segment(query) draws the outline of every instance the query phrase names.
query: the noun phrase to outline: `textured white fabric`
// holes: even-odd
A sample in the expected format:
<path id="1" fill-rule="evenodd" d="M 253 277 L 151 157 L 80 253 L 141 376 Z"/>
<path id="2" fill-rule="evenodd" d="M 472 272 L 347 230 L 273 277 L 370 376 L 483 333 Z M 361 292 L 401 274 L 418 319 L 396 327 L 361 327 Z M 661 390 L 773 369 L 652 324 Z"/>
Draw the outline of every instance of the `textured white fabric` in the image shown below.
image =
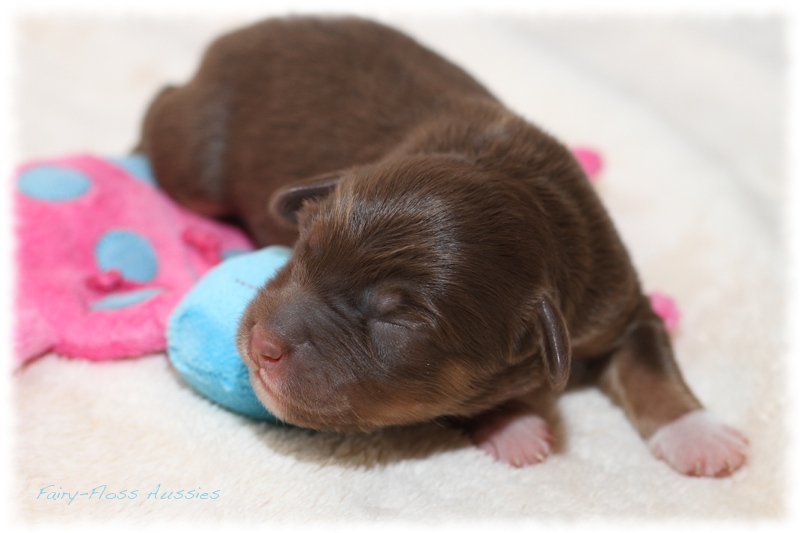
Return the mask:
<path id="1" fill-rule="evenodd" d="M 598 188 L 637 264 L 645 287 L 673 294 L 684 315 L 674 341 L 686 380 L 710 410 L 748 435 L 752 454 L 742 471 L 724 480 L 685 478 L 654 459 L 617 407 L 594 389 L 567 393 L 558 404 L 556 452 L 542 465 L 516 470 L 494 462 L 455 431 L 432 425 L 351 437 L 272 427 L 235 416 L 196 396 L 170 368 L 164 354 L 103 364 L 47 356 L 14 375 L 15 425 L 13 507 L 25 521 L 77 521 L 89 518 L 147 521 L 170 518 L 198 521 L 408 520 L 430 524 L 453 520 L 633 518 L 777 518 L 784 512 L 786 432 L 784 421 L 784 243 L 780 213 L 786 188 L 784 173 L 785 60 L 782 49 L 783 27 L 779 19 L 540 19 L 486 17 L 457 19 L 388 19 L 472 72 L 511 107 L 567 142 L 598 146 L 607 164 Z M 187 79 L 209 39 L 242 21 L 211 19 L 71 19 L 53 17 L 21 20 L 18 24 L 16 95 L 19 155 L 22 159 L 81 151 L 118 155 L 135 145 L 139 121 L 149 99 L 162 84 Z M 105 484 L 107 493 L 138 490 L 135 500 L 48 500 L 40 491 L 90 492 Z M 160 484 L 162 491 L 219 491 L 216 499 L 155 500 L 146 496 Z"/>

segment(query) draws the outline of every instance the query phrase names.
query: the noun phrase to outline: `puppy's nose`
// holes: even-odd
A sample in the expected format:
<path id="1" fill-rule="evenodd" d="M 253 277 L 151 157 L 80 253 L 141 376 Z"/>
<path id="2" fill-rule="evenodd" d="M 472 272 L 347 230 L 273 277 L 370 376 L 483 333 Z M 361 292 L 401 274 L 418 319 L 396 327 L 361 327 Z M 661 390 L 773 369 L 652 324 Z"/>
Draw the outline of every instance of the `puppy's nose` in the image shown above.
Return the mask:
<path id="1" fill-rule="evenodd" d="M 261 328 L 256 325 L 251 329 L 249 346 L 250 348 L 251 357 L 259 361 L 275 362 L 281 359 L 284 354 L 283 347 L 272 338 L 263 332 Z"/>

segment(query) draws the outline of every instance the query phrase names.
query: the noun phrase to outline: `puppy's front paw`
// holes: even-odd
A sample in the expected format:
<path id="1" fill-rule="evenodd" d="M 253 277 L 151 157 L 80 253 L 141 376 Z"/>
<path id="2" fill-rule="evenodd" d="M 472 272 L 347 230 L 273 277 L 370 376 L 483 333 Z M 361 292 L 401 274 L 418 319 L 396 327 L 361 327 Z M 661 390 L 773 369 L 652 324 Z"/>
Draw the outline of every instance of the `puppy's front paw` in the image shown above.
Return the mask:
<path id="1" fill-rule="evenodd" d="M 500 412 L 489 415 L 471 435 L 474 443 L 499 461 L 518 467 L 542 462 L 550 452 L 552 437 L 550 430 L 546 421 L 539 416 L 528 411 Z"/>
<path id="2" fill-rule="evenodd" d="M 656 457 L 665 461 L 680 473 L 693 476 L 722 477 L 729 475 L 743 465 L 746 459 L 748 443 L 747 439 L 737 430 L 720 422 L 717 418 L 703 409 L 689 413 L 662 427 L 647 441 L 652 452 Z"/>

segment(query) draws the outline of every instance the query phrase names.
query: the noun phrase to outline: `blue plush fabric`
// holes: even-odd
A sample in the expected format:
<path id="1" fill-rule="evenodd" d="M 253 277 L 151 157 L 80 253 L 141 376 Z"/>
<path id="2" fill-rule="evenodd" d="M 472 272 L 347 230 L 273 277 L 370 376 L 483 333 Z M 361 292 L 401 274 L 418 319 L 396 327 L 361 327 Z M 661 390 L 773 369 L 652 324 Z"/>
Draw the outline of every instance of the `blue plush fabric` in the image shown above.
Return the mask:
<path id="1" fill-rule="evenodd" d="M 145 288 L 143 289 L 138 289 L 126 292 L 115 292 L 99 299 L 90 304 L 91 311 L 119 309 L 133 305 L 144 301 L 151 297 L 163 292 L 163 289 L 157 288 Z"/>
<path id="2" fill-rule="evenodd" d="M 142 154 L 137 153 L 122 157 L 114 157 L 109 159 L 115 164 L 122 168 L 131 175 L 139 180 L 157 187 L 159 187 L 152 173 L 147 157 Z"/>
<path id="3" fill-rule="evenodd" d="M 119 270 L 123 277 L 142 283 L 149 282 L 156 276 L 158 268 L 157 255 L 152 245 L 146 237 L 129 230 L 114 229 L 107 232 L 98 240 L 95 249 L 95 258 L 100 271 L 115 269 Z"/>
<path id="4" fill-rule="evenodd" d="M 257 251 L 240 255 L 224 261 L 206 274 L 184 297 L 171 314 L 167 330 L 168 355 L 173 365 L 186 381 L 203 395 L 226 408 L 255 418 L 277 421 L 257 399 L 250 383 L 249 374 L 236 349 L 235 338 L 239 320 L 247 305 L 257 292 L 288 260 L 292 250 L 282 246 L 272 246 Z"/>
<path id="5" fill-rule="evenodd" d="M 19 175 L 17 185 L 19 191 L 29 197 L 40 200 L 53 201 L 61 201 L 72 200 L 79 197 L 88 191 L 91 186 L 91 180 L 80 171 L 66 167 L 55 165 L 41 165 L 30 168 Z"/>

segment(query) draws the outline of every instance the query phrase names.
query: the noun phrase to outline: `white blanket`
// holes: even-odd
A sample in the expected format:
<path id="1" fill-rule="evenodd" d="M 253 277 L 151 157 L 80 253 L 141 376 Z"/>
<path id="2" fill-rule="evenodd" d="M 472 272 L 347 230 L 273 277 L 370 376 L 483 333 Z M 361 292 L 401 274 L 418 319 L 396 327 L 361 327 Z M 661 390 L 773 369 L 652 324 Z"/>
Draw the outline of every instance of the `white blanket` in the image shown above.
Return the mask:
<path id="1" fill-rule="evenodd" d="M 46 355 L 12 377 L 15 415 L 13 509 L 24 522 L 69 522 L 99 519 L 145 522 L 174 519 L 202 522 L 227 520 L 263 522 L 397 520 L 428 524 L 452 521 L 616 518 L 775 519 L 784 514 L 786 445 L 784 371 L 785 247 L 780 209 L 786 189 L 783 121 L 787 106 L 786 68 L 780 19 L 569 19 L 483 17 L 454 19 L 386 19 L 466 68 L 512 108 L 570 144 L 587 144 L 599 148 L 607 164 L 598 189 L 632 254 L 646 289 L 665 291 L 676 298 L 684 316 L 674 344 L 686 380 L 708 408 L 749 435 L 752 451 L 744 469 L 723 480 L 684 478 L 652 457 L 620 410 L 594 389 L 567 393 L 558 404 L 559 449 L 542 465 L 517 470 L 494 462 L 455 430 L 429 425 L 351 437 L 272 427 L 231 414 L 196 395 L 171 369 L 163 353 L 119 362 L 95 363 Z M 186 80 L 211 37 L 244 21 L 213 19 L 75 19 L 47 16 L 17 20 L 16 137 L 19 159 L 86 151 L 109 155 L 127 152 L 137 141 L 139 122 L 148 101 L 162 84 Z M 53 501 L 42 496 L 45 492 L 93 492 L 96 496 Z"/>

